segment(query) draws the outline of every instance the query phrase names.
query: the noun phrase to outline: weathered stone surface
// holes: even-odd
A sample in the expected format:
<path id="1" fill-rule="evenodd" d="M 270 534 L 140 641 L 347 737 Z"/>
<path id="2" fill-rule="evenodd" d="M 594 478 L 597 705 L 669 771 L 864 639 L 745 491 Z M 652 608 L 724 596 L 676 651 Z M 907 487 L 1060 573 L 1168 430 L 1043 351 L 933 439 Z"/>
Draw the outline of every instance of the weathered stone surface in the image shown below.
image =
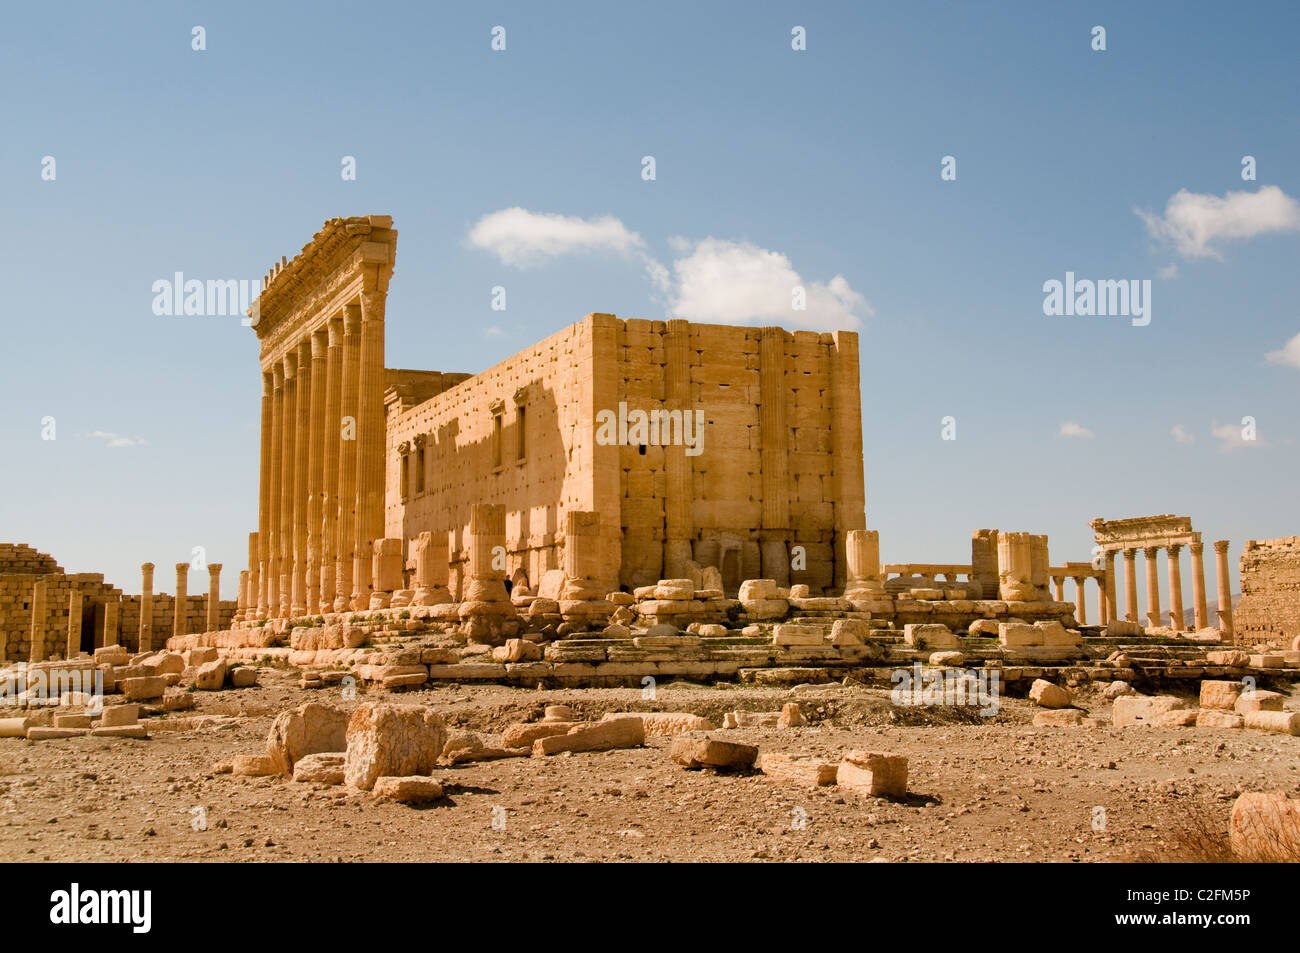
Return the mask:
<path id="1" fill-rule="evenodd" d="M 1233 710 L 1237 700 L 1244 690 L 1244 686 L 1241 682 L 1212 680 L 1201 681 L 1199 701 L 1200 708 L 1207 709 Z"/>
<path id="2" fill-rule="evenodd" d="M 1202 709 L 1198 712 L 1195 725 L 1199 728 L 1230 729 L 1242 729 L 1246 725 L 1243 716 L 1230 711 Z"/>
<path id="3" fill-rule="evenodd" d="M 293 780 L 297 782 L 309 782 L 333 785 L 344 784 L 346 753 L 341 751 L 336 752 L 321 752 L 305 755 L 296 761 L 293 767 Z"/>
<path id="4" fill-rule="evenodd" d="M 126 698 L 134 700 L 145 700 L 163 697 L 168 684 L 163 676 L 146 676 L 144 677 L 123 679 L 117 683 L 117 688 Z"/>
<path id="5" fill-rule="evenodd" d="M 641 746 L 645 742 L 645 731 L 641 718 L 621 718 L 608 721 L 576 725 L 565 734 L 539 738 L 533 742 L 532 753 L 534 757 L 550 755 L 566 751 L 598 751 Z"/>
<path id="6" fill-rule="evenodd" d="M 219 659 L 214 661 L 206 662 L 198 667 L 194 683 L 196 690 L 207 691 L 216 691 L 221 689 L 224 684 L 227 670 L 227 666 L 224 660 Z"/>
<path id="7" fill-rule="evenodd" d="M 765 752 L 760 755 L 758 766 L 763 773 L 779 781 L 817 787 L 835 784 L 838 771 L 838 764 L 807 755 Z"/>
<path id="8" fill-rule="evenodd" d="M 709 720 L 688 712 L 612 712 L 604 714 L 602 720 L 607 721 L 619 718 L 636 718 L 642 721 L 645 737 L 659 737 L 672 736 L 690 731 L 714 730 L 718 727 Z"/>
<path id="9" fill-rule="evenodd" d="M 816 626 L 789 624 L 775 625 L 772 644 L 778 646 L 818 646 L 823 644 L 825 640 L 821 629 Z"/>
<path id="10" fill-rule="evenodd" d="M 90 715 L 78 713 L 55 713 L 53 720 L 53 727 L 58 728 L 92 728 Z"/>
<path id="11" fill-rule="evenodd" d="M 33 726 L 27 729 L 26 737 L 30 740 L 53 740 L 70 738 L 90 734 L 90 728 L 65 728 Z"/>
<path id="12" fill-rule="evenodd" d="M 1060 708 L 1062 709 L 1038 712 L 1034 714 L 1033 725 L 1040 727 L 1077 727 L 1092 723 L 1085 718 L 1083 711 L 1071 708 Z"/>
<path id="13" fill-rule="evenodd" d="M 237 755 L 233 758 L 232 773 L 238 776 L 267 776 L 279 773 L 271 759 L 264 755 Z"/>
<path id="14" fill-rule="evenodd" d="M 757 746 L 736 742 L 723 741 L 708 737 L 682 735 L 674 738 L 669 754 L 673 761 L 688 768 L 695 769 L 704 767 L 742 769 L 752 767 L 758 755 Z"/>
<path id="15" fill-rule="evenodd" d="M 830 641 L 832 645 L 840 647 L 862 646 L 870 636 L 871 631 L 869 626 L 863 621 L 854 619 L 836 619 L 832 626 Z"/>
<path id="16" fill-rule="evenodd" d="M 1073 701 L 1069 692 L 1053 683 L 1043 679 L 1037 679 L 1032 683 L 1029 695 L 1030 699 L 1041 708 L 1056 709 L 1069 707 Z"/>
<path id="17" fill-rule="evenodd" d="M 91 734 L 98 737 L 122 737 L 140 739 L 144 739 L 148 737 L 146 726 L 139 724 L 129 725 L 103 726 L 92 729 Z"/>
<path id="18" fill-rule="evenodd" d="M 1186 709 L 1186 704 L 1182 699 L 1172 696 L 1125 696 L 1116 699 L 1113 706 L 1112 721 L 1113 726 L 1118 728 L 1142 725 L 1153 725 L 1158 715 L 1168 711 Z"/>
<path id="19" fill-rule="evenodd" d="M 294 774 L 297 761 L 309 754 L 344 750 L 347 746 L 348 712 L 322 704 L 310 702 L 292 709 L 280 712 L 269 730 L 267 738 L 267 753 L 278 773 Z"/>
<path id="20" fill-rule="evenodd" d="M 1235 650 L 1207 651 L 1206 656 L 1207 664 L 1216 666 L 1239 667 L 1248 666 L 1250 657 L 1247 653 Z"/>
<path id="21" fill-rule="evenodd" d="M 941 651 L 932 653 L 929 657 L 928 661 L 930 665 L 941 666 L 960 666 L 964 664 L 966 660 L 966 656 L 961 652 L 957 651 Z"/>
<path id="22" fill-rule="evenodd" d="M 777 721 L 777 728 L 789 728 L 803 726 L 806 722 L 800 706 L 797 702 L 790 702 L 783 705 Z"/>
<path id="23" fill-rule="evenodd" d="M 1251 710 L 1244 713 L 1244 723 L 1246 728 L 1300 736 L 1300 712 L 1290 712 L 1271 710 Z"/>
<path id="24" fill-rule="evenodd" d="M 100 718 L 100 727 L 124 726 L 137 724 L 139 715 L 139 704 L 125 704 L 103 707 Z"/>
<path id="25" fill-rule="evenodd" d="M 434 768 L 445 745 L 447 732 L 442 717 L 431 710 L 414 706 L 366 703 L 358 707 L 349 718 L 346 734 L 346 783 L 351 787 L 369 791 L 379 777 L 403 777 L 427 773 Z"/>
<path id="26" fill-rule="evenodd" d="M 508 748 L 531 747 L 534 741 L 550 736 L 567 734 L 570 729 L 576 726 L 576 723 L 568 721 L 523 723 L 508 726 L 502 734 L 502 746 Z"/>
<path id="27" fill-rule="evenodd" d="M 1120 697 L 1138 694 L 1129 682 L 1122 680 L 1111 681 L 1101 693 L 1102 697 L 1108 700 L 1113 700 Z"/>
<path id="28" fill-rule="evenodd" d="M 961 648 L 960 641 L 945 624 L 909 624 L 904 626 L 904 643 L 910 647 L 920 650 L 956 650 Z"/>
<path id="29" fill-rule="evenodd" d="M 257 670 L 249 666 L 239 666 L 229 670 L 228 675 L 230 683 L 233 688 L 246 688 L 255 686 L 257 683 Z"/>
<path id="30" fill-rule="evenodd" d="M 856 793 L 876 797 L 903 798 L 907 794 L 908 760 L 906 756 L 886 753 L 852 750 L 845 753 L 837 771 L 837 786 Z"/>
<path id="31" fill-rule="evenodd" d="M 1177 709 L 1163 712 L 1155 716 L 1154 723 L 1155 727 L 1189 727 L 1197 725 L 1200 710 L 1192 709 Z"/>
<path id="32" fill-rule="evenodd" d="M 1233 708 L 1237 713 L 1244 714 L 1254 711 L 1282 711 L 1284 696 L 1276 692 L 1260 690 L 1244 691 L 1238 696 Z"/>
<path id="33" fill-rule="evenodd" d="M 999 636 L 999 624 L 996 620 L 990 619 L 976 619 L 969 624 L 968 629 L 968 636 L 973 637 L 993 637 L 995 638 Z"/>
<path id="34" fill-rule="evenodd" d="M 443 789 L 440 783 L 427 776 L 381 776 L 373 783 L 373 794 L 376 799 L 392 801 L 412 805 L 427 804 L 443 797 Z"/>
<path id="35" fill-rule="evenodd" d="M 1290 799 L 1280 793 L 1248 793 L 1240 795 L 1234 804 L 1229 823 L 1230 845 L 1235 856 L 1244 861 L 1300 861 L 1300 799 Z"/>

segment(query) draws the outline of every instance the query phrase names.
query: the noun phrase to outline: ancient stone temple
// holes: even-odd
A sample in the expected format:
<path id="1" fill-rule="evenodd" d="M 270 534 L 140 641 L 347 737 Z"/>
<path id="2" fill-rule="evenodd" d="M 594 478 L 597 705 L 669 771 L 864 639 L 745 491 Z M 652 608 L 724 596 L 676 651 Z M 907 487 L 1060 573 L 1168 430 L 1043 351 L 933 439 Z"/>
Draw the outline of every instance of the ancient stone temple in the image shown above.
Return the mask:
<path id="1" fill-rule="evenodd" d="M 1236 609 L 1237 640 L 1244 645 L 1258 645 L 1281 649 L 1294 648 L 1300 641 L 1300 537 L 1285 537 L 1268 540 L 1250 540 L 1245 543 L 1239 562 L 1242 597 Z"/>
<path id="2" fill-rule="evenodd" d="M 857 334 L 823 333 L 617 318 L 596 312 L 478 375 L 385 368 L 385 301 L 395 262 L 396 231 L 387 215 L 330 220 L 293 261 L 283 260 L 267 276 L 252 322 L 261 346 L 262 396 L 259 519 L 241 586 L 241 620 L 284 618 L 365 609 L 394 590 L 443 590 L 460 602 L 473 572 L 473 506 L 500 506 L 501 537 L 481 555 L 514 585 L 558 588 L 569 533 L 582 532 L 582 592 L 607 593 L 715 570 L 730 595 L 747 579 L 766 578 L 819 593 L 842 592 L 848 579 L 847 533 L 865 528 Z M 596 514 L 571 523 L 569 513 Z"/>

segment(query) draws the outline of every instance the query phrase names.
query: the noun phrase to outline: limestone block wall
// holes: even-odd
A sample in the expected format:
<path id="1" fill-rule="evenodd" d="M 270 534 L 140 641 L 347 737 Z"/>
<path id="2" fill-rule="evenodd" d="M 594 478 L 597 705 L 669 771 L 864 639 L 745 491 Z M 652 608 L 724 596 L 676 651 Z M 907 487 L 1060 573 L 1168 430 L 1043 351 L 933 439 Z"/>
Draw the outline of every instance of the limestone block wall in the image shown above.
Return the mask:
<path id="1" fill-rule="evenodd" d="M 451 593 L 459 598 L 472 503 L 498 503 L 506 506 L 507 575 L 523 569 L 531 585 L 537 586 L 544 571 L 560 568 L 562 515 L 567 509 L 592 510 L 592 384 L 594 315 L 410 408 L 389 399 L 385 456 L 385 535 L 409 542 L 421 532 L 451 531 Z M 616 569 L 607 573 L 611 585 L 618 575 Z"/>
<path id="2" fill-rule="evenodd" d="M 618 321 L 616 398 L 602 404 L 650 412 L 689 409 L 704 415 L 697 454 L 680 447 L 631 444 L 618 448 L 619 496 L 623 541 L 621 582 L 633 588 L 683 574 L 681 556 L 719 568 L 730 594 L 747 578 L 776 578 L 780 584 L 805 584 L 821 594 L 843 587 L 846 577 L 844 537 L 848 530 L 865 528 L 857 335 L 847 331 L 834 334 L 663 321 Z M 803 547 L 803 561 L 791 567 L 794 546 Z M 609 512 L 598 492 L 598 510 Z"/>
<path id="3" fill-rule="evenodd" d="M 15 543 L 0 543 L 0 575 L 15 574 L 25 574 L 44 575 L 65 572 L 51 556 L 39 552 L 27 544 Z"/>
<path id="4" fill-rule="evenodd" d="M 152 631 L 152 645 L 155 650 L 160 647 L 173 635 L 175 595 L 155 592 L 153 596 Z M 123 595 L 117 642 L 133 652 L 139 650 L 140 595 Z M 205 594 L 197 595 L 190 594 L 186 599 L 187 634 L 200 633 L 207 630 L 207 598 Z M 218 603 L 219 629 L 229 629 L 238 604 L 232 600 L 223 600 Z"/>
<path id="5" fill-rule="evenodd" d="M 121 600 L 121 590 L 105 583 L 102 573 L 67 574 L 61 570 L 50 574 L 0 573 L 0 639 L 4 645 L 0 657 L 5 662 L 29 661 L 31 651 L 34 583 L 44 581 L 46 587 L 45 606 L 40 622 L 47 654 L 66 655 L 72 592 L 81 595 L 80 615 L 75 630 L 82 649 L 102 645 L 106 620 L 111 622 L 111 614 L 106 612 L 105 604 Z"/>
<path id="6" fill-rule="evenodd" d="M 1247 542 L 1239 559 L 1241 597 L 1234 611 L 1236 642 L 1242 645 L 1266 644 L 1274 648 L 1287 649 L 1300 632 L 1300 536 Z"/>

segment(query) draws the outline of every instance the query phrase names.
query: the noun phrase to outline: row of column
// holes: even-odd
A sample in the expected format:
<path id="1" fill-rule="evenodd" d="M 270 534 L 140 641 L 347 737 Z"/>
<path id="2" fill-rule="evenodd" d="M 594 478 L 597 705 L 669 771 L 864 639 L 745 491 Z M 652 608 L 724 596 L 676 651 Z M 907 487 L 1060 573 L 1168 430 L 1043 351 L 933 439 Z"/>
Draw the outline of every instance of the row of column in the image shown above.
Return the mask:
<path id="1" fill-rule="evenodd" d="M 46 661 L 53 649 L 46 639 L 47 583 L 38 579 L 33 585 L 31 604 L 31 621 L 29 663 Z M 153 650 L 153 613 L 154 603 L 153 582 L 154 564 L 147 562 L 141 565 L 142 577 L 138 651 L 144 652 Z M 82 618 L 85 594 L 76 588 L 68 594 L 68 620 L 63 655 L 65 659 L 75 658 L 81 652 Z M 176 563 L 176 596 L 174 604 L 173 635 L 188 634 L 187 591 L 190 563 Z M 207 565 L 209 575 L 209 585 L 206 603 L 206 631 L 217 631 L 220 626 L 220 574 L 223 564 L 211 563 Z M 110 639 L 119 633 L 120 600 L 114 598 L 104 602 L 103 643 L 108 644 Z"/>
<path id="2" fill-rule="evenodd" d="M 250 563 L 244 588 L 244 618 L 280 618 L 368 608 L 372 587 L 371 553 L 373 541 L 383 535 L 384 463 L 384 294 L 365 291 L 334 318 L 286 349 L 282 357 L 263 368 L 258 532 L 250 535 Z"/>
<path id="3" fill-rule="evenodd" d="M 1075 616 L 1079 625 L 1087 625 L 1086 594 L 1086 583 L 1089 578 L 1097 579 L 1097 611 L 1100 625 L 1105 625 L 1109 620 L 1105 579 L 1093 574 L 1077 574 L 1064 573 L 1052 575 L 1053 592 L 1056 602 L 1066 601 L 1064 597 L 1064 580 L 1069 577 L 1074 583 L 1074 601 L 1076 608 Z"/>
<path id="4" fill-rule="evenodd" d="M 1161 549 L 1167 550 L 1167 571 L 1171 602 L 1171 625 L 1176 630 L 1187 629 L 1183 605 L 1180 559 L 1182 544 L 1122 549 L 1124 560 L 1125 620 L 1138 622 L 1138 604 L 1136 558 L 1139 551 L 1143 551 L 1145 560 L 1148 626 L 1159 626 L 1162 614 L 1157 557 Z M 1225 637 L 1230 639 L 1233 634 L 1231 595 L 1231 577 L 1228 562 L 1229 540 L 1218 540 L 1213 543 L 1216 556 L 1216 568 L 1219 626 Z M 1203 557 L 1203 542 L 1192 542 L 1188 547 L 1191 551 L 1194 628 L 1198 630 L 1209 626 L 1205 589 Z M 1120 550 L 1106 553 L 1106 599 L 1110 616 L 1117 619 L 1117 595 L 1115 560 Z"/>

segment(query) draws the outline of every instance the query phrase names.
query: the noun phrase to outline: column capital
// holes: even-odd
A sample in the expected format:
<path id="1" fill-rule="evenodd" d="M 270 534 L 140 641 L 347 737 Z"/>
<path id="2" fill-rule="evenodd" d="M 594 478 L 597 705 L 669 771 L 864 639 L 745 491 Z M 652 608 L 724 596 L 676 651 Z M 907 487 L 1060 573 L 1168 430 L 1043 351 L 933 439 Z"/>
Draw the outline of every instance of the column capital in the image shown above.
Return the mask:
<path id="1" fill-rule="evenodd" d="M 1216 554 L 1227 554 L 1230 543 L 1229 540 L 1216 540 L 1213 544 Z"/>
<path id="2" fill-rule="evenodd" d="M 155 565 L 151 562 L 145 562 L 141 564 L 141 568 L 142 572 L 148 573 L 152 573 L 155 569 Z"/>
<path id="3" fill-rule="evenodd" d="M 1196 541 L 1189 544 L 1189 549 L 1194 556 L 1200 556 L 1203 552 L 1203 543 L 1200 541 Z"/>
<path id="4" fill-rule="evenodd" d="M 268 397 L 272 396 L 275 386 L 274 374 L 272 370 L 267 370 L 262 372 L 262 397 Z"/>
<path id="5" fill-rule="evenodd" d="M 281 362 L 285 381 L 291 380 L 295 377 L 297 368 L 298 360 L 296 348 L 292 348 L 284 354 Z"/>
<path id="6" fill-rule="evenodd" d="M 283 363 L 278 360 L 271 368 L 269 372 L 272 379 L 272 389 L 279 390 L 282 386 L 285 377 Z"/>
<path id="7" fill-rule="evenodd" d="M 344 334 L 350 336 L 359 334 L 361 325 L 362 315 L 361 306 L 359 302 L 354 301 L 345 305 L 343 311 L 343 318 Z"/>
<path id="8" fill-rule="evenodd" d="M 326 323 L 327 342 L 329 347 L 341 346 L 343 340 L 344 324 L 341 315 L 330 318 Z"/>
<path id="9" fill-rule="evenodd" d="M 327 356 L 328 340 L 328 330 L 323 327 L 313 332 L 310 337 L 310 349 L 312 360 L 319 360 L 323 359 Z"/>
<path id="10" fill-rule="evenodd" d="M 186 574 L 187 576 L 191 564 L 187 562 L 180 562 L 175 564 L 175 569 L 178 574 Z"/>
<path id="11" fill-rule="evenodd" d="M 1135 560 L 1139 548 L 1125 548 L 1123 551 L 1124 558 L 1129 561 Z"/>
<path id="12" fill-rule="evenodd" d="M 207 569 L 211 577 L 212 576 L 219 575 L 222 569 L 222 563 L 207 563 Z"/>
<path id="13" fill-rule="evenodd" d="M 1155 559 L 1157 556 L 1162 546 L 1145 546 L 1143 550 L 1145 558 L 1150 559 Z"/>
<path id="14" fill-rule="evenodd" d="M 360 292 L 360 299 L 361 311 L 363 320 L 367 322 L 384 320 L 386 294 L 382 291 L 374 290 Z"/>
<path id="15" fill-rule="evenodd" d="M 1182 544 L 1170 544 L 1166 547 L 1168 555 L 1171 559 L 1175 559 L 1181 554 Z"/>
<path id="16" fill-rule="evenodd" d="M 296 346 L 299 368 L 305 371 L 310 369 L 309 368 L 313 353 L 312 335 L 308 335 L 299 340 Z"/>

